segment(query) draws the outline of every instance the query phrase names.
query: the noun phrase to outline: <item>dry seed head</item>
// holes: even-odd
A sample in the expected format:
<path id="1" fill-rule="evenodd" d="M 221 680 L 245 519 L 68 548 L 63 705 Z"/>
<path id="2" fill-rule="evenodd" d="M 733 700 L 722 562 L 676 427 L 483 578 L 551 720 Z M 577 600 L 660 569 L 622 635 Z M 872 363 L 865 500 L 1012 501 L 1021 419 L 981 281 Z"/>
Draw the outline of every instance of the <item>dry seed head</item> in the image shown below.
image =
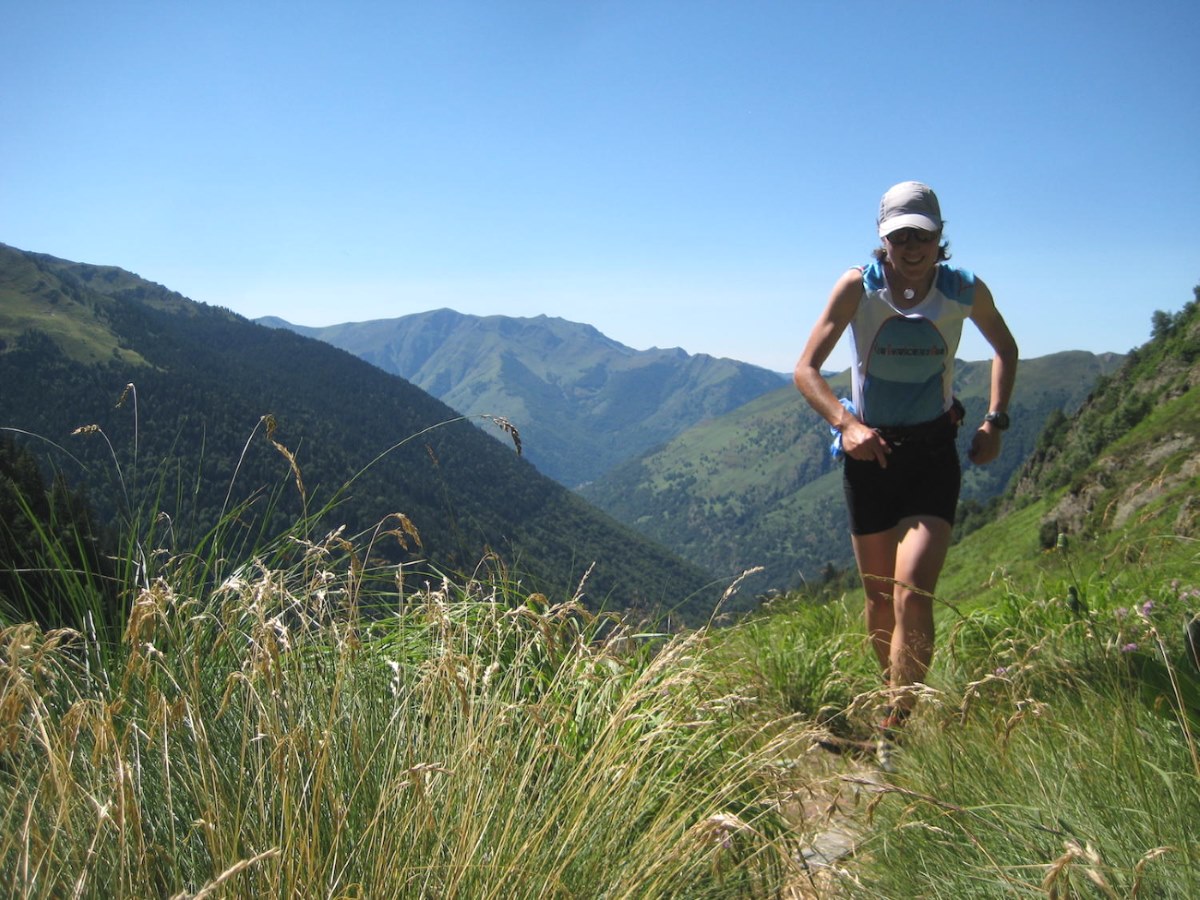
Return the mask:
<path id="1" fill-rule="evenodd" d="M 240 569 L 226 578 L 216 589 L 216 593 L 222 593 L 241 594 L 245 589 L 247 585 L 246 581 L 242 577 Z"/>
<path id="2" fill-rule="evenodd" d="M 267 624 L 273 629 L 277 645 L 279 651 L 286 652 L 292 650 L 292 643 L 290 639 L 290 632 L 280 613 L 269 619 Z"/>
<path id="3" fill-rule="evenodd" d="M 592 561 L 581 578 L 572 600 L 577 603 L 582 600 L 584 593 L 584 587 L 596 565 L 596 561 Z"/>
<path id="4" fill-rule="evenodd" d="M 218 720 L 222 717 L 230 702 L 235 688 L 239 684 L 249 685 L 249 681 L 241 671 L 233 671 L 226 677 L 225 688 L 216 714 L 213 720 Z"/>
<path id="5" fill-rule="evenodd" d="M 266 424 L 266 436 L 270 442 L 287 461 L 292 472 L 299 493 L 302 498 L 306 498 L 306 493 L 299 466 L 293 453 L 285 446 L 273 438 L 277 427 L 277 422 L 273 415 L 268 414 L 261 419 Z"/>
<path id="6" fill-rule="evenodd" d="M 1002 742 L 1006 744 L 1017 725 L 1024 721 L 1026 717 L 1037 718 L 1041 717 L 1049 707 L 1045 704 L 1032 698 L 1028 698 L 1017 702 L 1017 711 L 1006 721 Z"/>
<path id="7" fill-rule="evenodd" d="M 735 815 L 727 813 L 715 813 L 693 827 L 693 834 L 704 843 L 715 844 L 722 849 L 730 849 L 733 845 L 734 837 L 739 834 L 749 833 L 752 829 L 745 822 Z"/>
<path id="8" fill-rule="evenodd" d="M 1068 870 L 1071 864 L 1075 862 L 1075 852 L 1068 845 L 1067 852 L 1050 863 L 1050 867 L 1042 881 L 1042 888 L 1050 900 L 1058 900 L 1058 878 L 1062 877 L 1063 872 Z"/>
<path id="9" fill-rule="evenodd" d="M 509 434 L 514 444 L 517 455 L 521 456 L 523 451 L 521 438 L 518 429 L 506 418 L 502 416 L 485 416 L 491 421 L 499 427 L 505 432 Z"/>
<path id="10" fill-rule="evenodd" d="M 494 675 L 500 670 L 500 665 L 498 661 L 494 661 L 486 667 L 482 680 L 482 687 L 487 688 Z"/>
<path id="11" fill-rule="evenodd" d="M 925 821 L 917 820 L 918 821 L 907 822 L 898 826 L 898 829 L 918 829 L 941 835 L 951 835 L 951 832 L 938 826 L 933 825 Z"/>
<path id="12" fill-rule="evenodd" d="M 1148 851 L 1139 861 L 1134 868 L 1135 880 L 1135 884 L 1130 896 L 1135 896 L 1140 882 L 1142 872 L 1147 864 L 1153 860 L 1170 852 L 1177 852 L 1178 848 L 1163 846 Z"/>
<path id="13" fill-rule="evenodd" d="M 387 660 L 388 665 L 392 671 L 392 677 L 390 681 L 390 687 L 394 698 L 398 697 L 400 692 L 402 671 L 400 663 L 395 660 Z"/>
<path id="14" fill-rule="evenodd" d="M 882 801 L 885 795 L 881 792 L 875 795 L 869 802 L 866 808 L 866 820 L 868 825 L 872 824 L 876 809 Z"/>
<path id="15" fill-rule="evenodd" d="M 729 586 L 724 592 L 717 605 L 718 607 L 737 592 L 742 582 L 747 578 L 764 570 L 764 566 L 756 566 L 742 572 Z"/>
<path id="16" fill-rule="evenodd" d="M 982 696 L 981 688 L 986 685 L 997 683 L 1012 685 L 1011 676 L 1018 674 L 1020 670 L 1015 667 L 1004 667 L 1002 672 L 998 668 L 997 672 L 985 674 L 982 678 L 968 683 L 965 688 L 963 697 L 959 707 L 959 715 L 960 723 L 965 723 L 970 709 L 974 701 Z"/>
<path id="17" fill-rule="evenodd" d="M 222 873 L 213 881 L 206 885 L 197 893 L 193 896 L 192 900 L 203 900 L 218 890 L 223 883 L 263 860 L 280 856 L 280 848 L 272 848 L 248 859 L 241 860 Z"/>
<path id="18" fill-rule="evenodd" d="M 396 520 L 398 527 L 382 532 L 395 537 L 403 549 L 409 549 L 408 538 L 411 538 L 417 547 L 423 546 L 419 532 L 410 519 L 403 513 L 396 512 L 389 514 L 388 518 Z"/>
<path id="19" fill-rule="evenodd" d="M 158 578 L 154 583 L 140 592 L 131 607 L 125 630 L 125 640 L 134 645 L 144 642 L 154 637 L 160 625 L 166 626 L 168 609 L 175 605 L 174 591 L 167 582 Z"/>
<path id="20" fill-rule="evenodd" d="M 1088 843 L 1083 847 L 1075 839 L 1064 841 L 1065 853 L 1050 864 L 1047 874 L 1042 883 L 1042 889 L 1047 891 L 1049 897 L 1055 898 L 1059 897 L 1058 881 L 1078 860 L 1087 864 L 1083 869 L 1084 875 L 1108 896 L 1114 898 L 1118 896 L 1098 868 L 1104 865 L 1099 853 Z"/>
<path id="21" fill-rule="evenodd" d="M 453 775 L 453 771 L 438 763 L 419 763 L 403 771 L 409 776 L 396 787 L 401 788 L 415 786 L 422 789 L 424 788 L 430 775 L 436 774 Z"/>

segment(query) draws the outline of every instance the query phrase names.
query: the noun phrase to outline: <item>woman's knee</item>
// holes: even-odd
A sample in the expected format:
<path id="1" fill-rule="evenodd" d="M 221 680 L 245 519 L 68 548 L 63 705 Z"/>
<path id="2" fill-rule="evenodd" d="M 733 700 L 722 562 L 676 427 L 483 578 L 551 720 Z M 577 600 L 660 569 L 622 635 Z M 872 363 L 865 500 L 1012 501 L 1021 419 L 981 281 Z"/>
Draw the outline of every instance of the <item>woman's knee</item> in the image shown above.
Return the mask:
<path id="1" fill-rule="evenodd" d="M 896 617 L 907 622 L 932 622 L 933 616 L 933 604 L 932 597 L 919 590 L 904 588 L 897 588 L 893 600 L 893 607 Z"/>

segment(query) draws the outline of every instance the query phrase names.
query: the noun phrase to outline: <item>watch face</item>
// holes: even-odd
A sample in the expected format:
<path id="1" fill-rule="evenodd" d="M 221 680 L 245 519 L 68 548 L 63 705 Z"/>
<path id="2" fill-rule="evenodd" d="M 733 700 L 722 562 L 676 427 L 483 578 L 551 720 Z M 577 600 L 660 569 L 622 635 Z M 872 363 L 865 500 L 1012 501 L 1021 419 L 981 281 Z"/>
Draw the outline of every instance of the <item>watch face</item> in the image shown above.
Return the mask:
<path id="1" fill-rule="evenodd" d="M 985 417 L 985 421 L 992 423 L 1000 430 L 1005 430 L 1009 427 L 1010 421 L 1007 412 L 989 412 Z"/>

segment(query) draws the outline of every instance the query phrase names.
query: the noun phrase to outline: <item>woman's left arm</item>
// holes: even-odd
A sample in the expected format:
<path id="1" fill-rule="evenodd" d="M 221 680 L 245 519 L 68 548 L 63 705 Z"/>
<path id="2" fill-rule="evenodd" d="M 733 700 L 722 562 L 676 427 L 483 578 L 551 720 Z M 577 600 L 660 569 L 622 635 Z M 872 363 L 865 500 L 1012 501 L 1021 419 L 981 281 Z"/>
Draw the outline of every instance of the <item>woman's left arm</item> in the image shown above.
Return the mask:
<path id="1" fill-rule="evenodd" d="M 989 412 L 1006 412 L 1014 386 L 1018 361 L 1018 347 L 1002 316 L 996 308 L 992 294 L 984 283 L 977 279 L 970 318 L 994 350 L 991 373 Z M 976 431 L 968 455 L 973 464 L 984 465 L 999 456 L 1001 445 L 1001 430 L 991 423 L 985 422 Z"/>

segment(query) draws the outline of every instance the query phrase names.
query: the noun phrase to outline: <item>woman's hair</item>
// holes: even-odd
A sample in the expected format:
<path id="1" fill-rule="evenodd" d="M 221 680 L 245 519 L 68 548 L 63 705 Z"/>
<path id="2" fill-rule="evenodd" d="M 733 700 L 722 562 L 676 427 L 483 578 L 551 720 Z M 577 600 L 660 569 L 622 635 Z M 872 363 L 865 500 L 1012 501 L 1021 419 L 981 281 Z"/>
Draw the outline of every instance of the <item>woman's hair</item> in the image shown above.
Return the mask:
<path id="1" fill-rule="evenodd" d="M 949 248 L 949 240 L 942 240 L 939 246 L 938 261 L 943 262 L 948 260 L 952 257 Z M 873 256 L 877 261 L 882 262 L 886 259 L 887 251 L 882 244 L 873 251 Z"/>

